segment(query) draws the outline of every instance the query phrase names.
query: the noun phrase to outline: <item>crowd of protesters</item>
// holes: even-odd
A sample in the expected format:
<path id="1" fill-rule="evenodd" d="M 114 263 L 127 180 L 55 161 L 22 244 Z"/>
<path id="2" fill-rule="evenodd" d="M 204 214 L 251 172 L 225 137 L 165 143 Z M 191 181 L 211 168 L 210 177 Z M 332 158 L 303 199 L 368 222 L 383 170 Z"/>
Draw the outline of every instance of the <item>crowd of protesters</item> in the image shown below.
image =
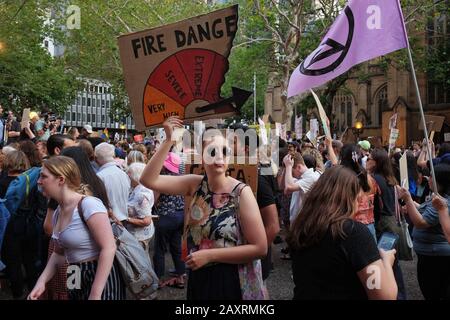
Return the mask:
<path id="1" fill-rule="evenodd" d="M 409 150 L 375 148 L 366 140 L 351 145 L 327 138 L 317 145 L 309 141 L 279 141 L 279 165 L 262 153 L 259 138 L 255 151 L 250 143 L 237 139 L 231 142 L 215 131 L 206 130 L 202 137 L 203 175 L 185 174 L 186 153 L 191 147 L 179 149 L 172 140 L 174 130 L 183 126 L 183 121 L 173 116 L 164 122 L 165 140 L 148 139 L 144 144 L 125 141 L 112 141 L 95 133 L 90 125 L 79 128 L 67 128 L 57 119 L 41 119 L 39 114 L 32 112 L 28 123 L 19 122 L 9 111 L 2 132 L 0 195 L 5 201 L 0 212 L 0 270 L 3 283 L 8 283 L 14 299 L 84 300 L 89 299 L 116 300 L 130 298 L 115 258 L 116 245 L 110 221 L 120 223 L 134 236 L 151 259 L 161 289 L 167 286 L 186 290 L 187 300 L 225 299 L 266 299 L 271 297 L 264 283 L 273 270 L 272 244 L 282 242 L 280 235 L 286 235 L 282 258 L 292 262 L 293 299 L 408 299 L 399 260 L 411 259 L 403 246 L 398 245 L 391 250 L 378 249 L 377 243 L 384 232 L 405 236 L 398 218 L 399 209 L 407 218 L 417 259 L 418 282 L 425 299 L 450 299 L 450 222 L 448 201 L 450 197 L 450 144 L 442 143 L 433 159 L 437 190 L 432 187 L 426 145 L 415 145 Z M 226 174 L 230 157 L 241 152 L 247 156 L 258 154 L 258 187 L 256 193 L 246 184 Z M 68 269 L 76 265 L 81 271 L 81 286 L 73 289 L 67 286 Z M 407 156 L 409 189 L 404 188 L 400 178 L 399 159 L 405 152 Z M 369 281 L 374 269 L 378 270 L 379 286 L 373 286 Z M 170 252 L 174 269 L 166 269 L 165 253 Z"/>

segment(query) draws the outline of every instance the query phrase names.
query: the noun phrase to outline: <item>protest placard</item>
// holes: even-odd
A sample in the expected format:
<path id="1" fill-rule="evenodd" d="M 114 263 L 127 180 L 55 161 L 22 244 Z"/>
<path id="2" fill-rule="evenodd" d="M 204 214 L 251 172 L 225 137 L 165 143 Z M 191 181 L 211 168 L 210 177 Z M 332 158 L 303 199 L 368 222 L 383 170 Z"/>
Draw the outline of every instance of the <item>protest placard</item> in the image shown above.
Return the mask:
<path id="1" fill-rule="evenodd" d="M 126 87 L 130 101 L 131 107 L 137 130 L 144 130 L 149 127 L 160 125 L 167 118 L 171 116 L 178 116 L 188 122 L 197 119 L 208 119 L 235 115 L 252 92 L 233 88 L 233 97 L 224 99 L 220 96 L 221 88 L 225 80 L 225 75 L 229 67 L 228 58 L 238 26 L 238 6 L 234 5 L 211 13 L 191 18 L 178 22 L 151 29 L 120 36 L 118 40 Z"/>

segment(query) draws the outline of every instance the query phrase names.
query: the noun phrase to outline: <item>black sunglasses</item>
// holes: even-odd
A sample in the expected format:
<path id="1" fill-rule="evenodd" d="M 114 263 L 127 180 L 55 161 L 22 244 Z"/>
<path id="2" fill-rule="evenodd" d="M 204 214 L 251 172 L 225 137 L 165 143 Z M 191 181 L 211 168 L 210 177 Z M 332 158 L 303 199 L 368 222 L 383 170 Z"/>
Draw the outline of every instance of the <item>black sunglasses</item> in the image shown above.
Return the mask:
<path id="1" fill-rule="evenodd" d="M 207 150 L 208 154 L 212 156 L 210 157 L 215 157 L 219 152 L 219 148 L 217 147 L 209 147 Z M 223 147 L 221 151 L 222 151 L 222 155 L 225 157 L 229 157 L 231 154 L 231 149 L 228 147 Z"/>

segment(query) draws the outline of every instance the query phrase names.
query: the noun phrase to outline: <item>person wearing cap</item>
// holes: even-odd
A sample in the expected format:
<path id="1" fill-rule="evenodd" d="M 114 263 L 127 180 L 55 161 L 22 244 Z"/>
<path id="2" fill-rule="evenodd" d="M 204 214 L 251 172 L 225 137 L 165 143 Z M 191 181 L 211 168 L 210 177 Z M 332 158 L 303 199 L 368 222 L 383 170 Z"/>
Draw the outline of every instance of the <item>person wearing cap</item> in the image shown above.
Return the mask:
<path id="1" fill-rule="evenodd" d="M 370 153 L 371 146 L 370 142 L 366 140 L 363 140 L 358 142 L 358 146 L 360 147 L 362 156 L 361 160 L 361 164 L 364 169 L 366 169 L 366 165 L 368 157 Z"/>
<path id="2" fill-rule="evenodd" d="M 79 136 L 78 135 L 78 139 L 86 139 L 90 137 L 93 132 L 92 126 L 87 124 L 85 125 L 84 125 Z"/>
<path id="3" fill-rule="evenodd" d="M 161 281 L 160 286 L 169 286 L 182 289 L 185 285 L 184 281 L 185 265 L 181 258 L 181 240 L 183 231 L 184 215 L 184 198 L 180 195 L 174 195 L 163 193 L 159 193 L 155 192 L 155 199 L 154 213 L 160 217 L 155 224 L 156 229 L 155 234 L 155 250 L 153 260 L 154 262 L 155 272 L 161 280 L 165 274 L 165 256 L 166 248 L 168 247 L 172 257 L 173 263 L 175 268 L 174 277 L 166 281 Z M 164 161 L 161 174 L 171 176 L 179 176 L 179 172 L 181 160 L 180 156 L 175 153 L 170 152 Z"/>

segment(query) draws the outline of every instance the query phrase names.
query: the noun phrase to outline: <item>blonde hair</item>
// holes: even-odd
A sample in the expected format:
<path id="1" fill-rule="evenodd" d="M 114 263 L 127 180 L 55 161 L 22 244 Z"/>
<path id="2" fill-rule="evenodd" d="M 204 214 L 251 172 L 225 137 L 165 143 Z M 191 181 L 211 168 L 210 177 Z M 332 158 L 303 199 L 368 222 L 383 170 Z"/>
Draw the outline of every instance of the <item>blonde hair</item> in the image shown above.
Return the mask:
<path id="1" fill-rule="evenodd" d="M 64 177 L 67 185 L 70 189 L 84 195 L 93 195 L 88 185 L 81 183 L 81 174 L 78 167 L 73 159 L 69 157 L 63 156 L 53 156 L 43 162 L 43 166 L 53 175 L 57 177 Z"/>
<path id="2" fill-rule="evenodd" d="M 144 163 L 145 165 L 145 157 L 143 153 L 137 150 L 133 150 L 128 154 L 127 159 L 127 166 L 129 166 L 134 163 Z"/>
<path id="3" fill-rule="evenodd" d="M 141 153 L 145 155 L 147 153 L 147 149 L 146 149 L 145 145 L 141 144 L 135 144 L 132 149 L 136 151 L 140 151 Z"/>

